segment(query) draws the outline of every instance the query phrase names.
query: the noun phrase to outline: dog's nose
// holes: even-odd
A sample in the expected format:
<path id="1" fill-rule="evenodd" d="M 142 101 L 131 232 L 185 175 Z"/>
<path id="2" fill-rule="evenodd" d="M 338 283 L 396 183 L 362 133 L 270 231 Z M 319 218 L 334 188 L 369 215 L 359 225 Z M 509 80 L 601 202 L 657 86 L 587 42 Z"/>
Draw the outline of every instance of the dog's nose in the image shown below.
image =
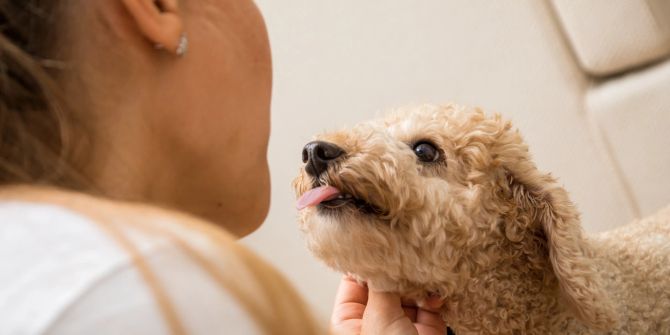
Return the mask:
<path id="1" fill-rule="evenodd" d="M 305 169 L 308 174 L 314 177 L 317 177 L 326 170 L 331 162 L 344 154 L 344 151 L 336 145 L 328 142 L 318 141 L 314 141 L 307 144 L 302 151 L 302 160 L 306 165 Z"/>

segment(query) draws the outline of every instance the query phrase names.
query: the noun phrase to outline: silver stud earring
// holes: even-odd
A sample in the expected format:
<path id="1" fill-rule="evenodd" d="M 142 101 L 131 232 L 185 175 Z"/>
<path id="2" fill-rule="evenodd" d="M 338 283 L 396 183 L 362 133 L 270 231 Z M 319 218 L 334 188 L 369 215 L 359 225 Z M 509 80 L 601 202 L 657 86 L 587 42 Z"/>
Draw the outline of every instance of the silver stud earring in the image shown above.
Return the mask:
<path id="1" fill-rule="evenodd" d="M 189 46 L 189 42 L 187 37 L 185 33 L 182 33 L 180 37 L 178 45 L 176 51 L 175 51 L 177 56 L 182 57 L 187 53 Z"/>

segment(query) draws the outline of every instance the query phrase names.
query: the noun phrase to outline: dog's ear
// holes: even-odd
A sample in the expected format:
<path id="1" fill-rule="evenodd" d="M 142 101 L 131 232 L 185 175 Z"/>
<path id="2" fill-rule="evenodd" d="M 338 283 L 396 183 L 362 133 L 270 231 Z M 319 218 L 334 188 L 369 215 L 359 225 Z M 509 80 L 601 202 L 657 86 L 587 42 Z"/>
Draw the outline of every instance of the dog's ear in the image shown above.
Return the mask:
<path id="1" fill-rule="evenodd" d="M 565 191 L 551 175 L 540 172 L 530 158 L 527 147 L 516 132 L 510 131 L 499 139 L 503 152 L 498 158 L 504 170 L 505 185 L 511 197 L 512 207 L 516 223 L 526 227 L 517 227 L 513 235 L 525 231 L 536 231 L 545 240 L 538 247 L 544 249 L 534 251 L 549 258 L 548 262 L 544 259 L 543 264 L 549 263 L 558 282 L 563 301 L 567 303 L 577 318 L 585 324 L 597 329 L 607 330 L 617 324 L 617 313 L 603 286 L 602 281 L 594 265 L 591 250 L 583 235 L 579 214 Z M 538 244 L 532 244 L 537 248 Z"/>
<path id="2" fill-rule="evenodd" d="M 507 177 L 517 210 L 518 218 L 540 230 L 546 240 L 543 246 L 546 250 L 537 251 L 548 256 L 550 265 L 558 282 L 563 300 L 583 323 L 596 329 L 608 330 L 617 324 L 617 314 L 593 262 L 590 247 L 584 239 L 578 212 L 568 197 L 567 192 L 549 175 L 543 175 L 535 171 L 508 173 Z"/>
<path id="3" fill-rule="evenodd" d="M 527 237 L 540 238 L 542 242 L 526 241 L 527 255 L 531 256 L 531 266 L 549 270 L 554 274 L 559 286 L 562 298 L 569 306 L 577 318 L 585 324 L 597 329 L 606 330 L 616 326 L 618 319 L 616 311 L 603 286 L 603 282 L 595 268 L 590 248 L 583 235 L 578 212 L 565 191 L 552 176 L 540 172 L 531 159 L 528 148 L 518 132 L 514 130 L 510 122 L 504 120 L 498 115 L 487 117 L 480 110 L 469 114 L 467 121 L 461 128 L 466 129 L 466 133 L 460 135 L 460 155 L 470 171 L 469 179 L 479 182 L 494 169 L 497 183 L 503 191 L 505 207 L 506 224 L 504 228 L 506 237 L 513 242 L 522 242 Z"/>

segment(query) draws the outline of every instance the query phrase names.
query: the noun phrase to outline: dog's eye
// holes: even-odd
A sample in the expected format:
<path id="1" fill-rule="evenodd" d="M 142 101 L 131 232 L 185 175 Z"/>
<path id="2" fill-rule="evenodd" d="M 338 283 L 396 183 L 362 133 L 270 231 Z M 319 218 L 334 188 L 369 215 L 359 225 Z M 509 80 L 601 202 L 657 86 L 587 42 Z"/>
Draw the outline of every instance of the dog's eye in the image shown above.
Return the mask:
<path id="1" fill-rule="evenodd" d="M 433 162 L 437 161 L 440 157 L 440 152 L 435 146 L 430 143 L 426 142 L 420 142 L 414 145 L 413 150 L 418 159 L 423 162 Z"/>

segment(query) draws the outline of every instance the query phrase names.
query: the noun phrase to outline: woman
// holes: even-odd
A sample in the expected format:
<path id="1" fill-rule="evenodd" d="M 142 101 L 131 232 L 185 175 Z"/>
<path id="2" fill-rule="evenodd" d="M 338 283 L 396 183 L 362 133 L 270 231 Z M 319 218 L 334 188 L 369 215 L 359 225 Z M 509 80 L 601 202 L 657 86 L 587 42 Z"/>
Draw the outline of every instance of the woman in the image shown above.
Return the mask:
<path id="1" fill-rule="evenodd" d="M 272 74 L 268 39 L 262 17 L 251 0 L 0 0 L 0 251 L 0 334 L 98 334 L 102 333 L 177 334 L 255 333 L 276 334 L 313 334 L 319 331 L 301 299 L 277 272 L 237 244 L 233 239 L 251 233 L 263 222 L 269 206 L 269 173 L 266 159 Z M 344 279 L 332 323 L 332 331 L 340 333 L 399 334 L 444 328 L 434 314 L 423 311 L 403 312 L 398 296 L 367 291 L 364 287 Z"/>

